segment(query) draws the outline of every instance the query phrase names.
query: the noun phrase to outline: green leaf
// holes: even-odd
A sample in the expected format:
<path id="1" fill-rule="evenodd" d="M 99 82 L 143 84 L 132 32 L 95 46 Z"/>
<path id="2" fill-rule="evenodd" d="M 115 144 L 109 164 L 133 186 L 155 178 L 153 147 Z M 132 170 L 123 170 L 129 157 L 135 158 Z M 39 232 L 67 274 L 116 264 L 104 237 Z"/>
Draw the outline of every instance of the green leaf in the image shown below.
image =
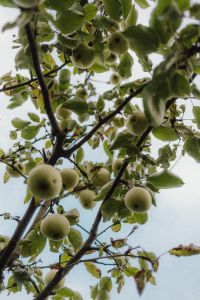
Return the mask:
<path id="1" fill-rule="evenodd" d="M 38 255 L 42 252 L 45 247 L 46 243 L 46 239 L 42 234 L 38 228 L 31 231 L 30 232 L 25 239 L 20 241 L 20 254 L 24 257 L 29 257 L 34 255 L 34 256 Z"/>
<path id="2" fill-rule="evenodd" d="M 77 230 L 73 228 L 71 228 L 69 233 L 68 238 L 73 247 L 75 251 L 77 251 L 81 248 L 83 241 L 83 239 L 81 233 Z"/>
<path id="3" fill-rule="evenodd" d="M 138 17 L 138 13 L 135 7 L 136 6 L 132 6 L 130 11 L 129 12 L 129 13 L 125 21 L 125 27 L 126 29 L 131 26 L 136 25 Z"/>
<path id="4" fill-rule="evenodd" d="M 17 117 L 15 118 L 11 121 L 11 122 L 13 126 L 14 127 L 20 130 L 21 130 L 25 127 L 30 124 L 30 121 L 26 121 L 21 119 Z"/>
<path id="5" fill-rule="evenodd" d="M 159 45 L 159 38 L 156 32 L 152 28 L 141 25 L 136 25 L 128 28 L 124 33 L 125 37 L 130 41 L 131 49 L 132 49 L 140 53 L 141 54 L 148 54 L 157 50 Z"/>
<path id="6" fill-rule="evenodd" d="M 123 12 L 122 9 L 122 5 L 120 0 L 103 0 L 104 7 L 106 12 L 111 18 L 115 20 L 119 20 Z"/>
<path id="7" fill-rule="evenodd" d="M 191 92 L 194 96 L 195 98 L 200 99 L 200 90 L 198 88 L 196 84 L 192 84 L 194 85 L 191 85 Z"/>
<path id="8" fill-rule="evenodd" d="M 198 3 L 194 4 L 195 5 L 191 6 L 190 11 L 191 16 L 192 16 L 198 19 L 200 18 L 200 4 L 196 4 Z"/>
<path id="9" fill-rule="evenodd" d="M 131 10 L 133 6 L 132 5 L 132 1 L 130 0 L 120 0 L 122 6 L 122 10 L 123 14 L 122 12 L 124 18 L 126 18 Z"/>
<path id="10" fill-rule="evenodd" d="M 198 129 L 200 129 L 200 107 L 198 106 L 193 106 L 193 112 L 195 119 Z"/>
<path id="11" fill-rule="evenodd" d="M 61 247 L 63 240 L 53 241 L 55 240 L 49 240 L 50 251 L 54 253 L 58 253 L 59 252 L 59 248 Z"/>
<path id="12" fill-rule="evenodd" d="M 3 6 L 12 8 L 16 8 L 16 6 L 13 2 L 12 0 L 0 0 L 0 6 Z"/>
<path id="13" fill-rule="evenodd" d="M 177 0 L 177 3 L 180 10 L 182 11 L 186 10 L 190 8 L 190 0 Z"/>
<path id="14" fill-rule="evenodd" d="M 109 145 L 107 140 L 105 140 L 103 144 L 103 146 L 104 150 L 108 157 L 112 159 L 113 155 L 109 148 Z"/>
<path id="15" fill-rule="evenodd" d="M 172 77 L 170 83 L 171 89 L 174 94 L 174 96 L 181 97 L 185 97 L 190 95 L 190 86 L 188 80 L 183 76 L 177 73 L 173 76 Z"/>
<path id="16" fill-rule="evenodd" d="M 75 0 L 55 0 L 57 1 L 53 0 L 46 0 L 45 2 L 45 6 L 46 4 L 48 8 L 53 9 L 59 11 L 63 11 L 69 9 L 75 2 Z"/>
<path id="17" fill-rule="evenodd" d="M 28 188 L 27 187 L 27 192 L 23 202 L 26 203 L 30 201 L 32 197 L 32 194 Z"/>
<path id="18" fill-rule="evenodd" d="M 28 0 L 30 1 L 24 0 L 13 0 L 13 3 L 20 7 L 28 9 L 36 7 L 38 5 L 38 1 L 36 0 Z"/>
<path id="19" fill-rule="evenodd" d="M 26 126 L 28 127 L 23 128 L 21 132 L 22 139 L 23 138 L 27 140 L 30 140 L 36 136 L 40 129 L 40 126 Z"/>
<path id="20" fill-rule="evenodd" d="M 181 187 L 184 183 L 182 179 L 180 177 L 173 173 L 167 170 L 163 170 L 165 171 L 160 172 L 148 177 L 147 180 L 148 184 L 149 183 L 155 188 L 159 190 L 160 189 L 164 189 Z"/>
<path id="21" fill-rule="evenodd" d="M 174 128 L 172 128 L 168 126 L 160 125 L 160 126 L 153 129 L 152 132 L 154 136 L 158 139 L 162 141 L 169 141 L 169 142 L 177 140 L 179 137 Z"/>
<path id="22" fill-rule="evenodd" d="M 101 279 L 101 270 L 98 268 L 97 268 L 95 264 L 91 262 L 85 262 L 84 264 L 88 272 L 94 277 L 99 279 L 100 277 Z"/>
<path id="23" fill-rule="evenodd" d="M 97 7 L 96 5 L 92 3 L 89 3 L 85 5 L 84 8 L 85 19 L 88 21 L 90 21 L 95 18 L 97 11 Z"/>
<path id="24" fill-rule="evenodd" d="M 183 147 L 187 154 L 193 158 L 194 158 L 197 163 L 200 163 L 200 139 L 196 138 L 188 138 Z"/>
<path id="25" fill-rule="evenodd" d="M 79 29 L 80 29 L 84 21 L 84 14 L 78 11 L 72 10 L 68 10 L 58 14 L 55 23 L 56 27 L 63 33 L 65 34 L 69 34 L 74 32 Z"/>
<path id="26" fill-rule="evenodd" d="M 126 147 L 128 145 L 132 142 L 133 138 L 133 135 L 126 131 L 119 133 L 113 142 L 110 148 L 110 150 L 114 150 Z"/>
<path id="27" fill-rule="evenodd" d="M 200 254 L 200 247 L 198 246 L 196 246 L 192 244 L 191 244 L 187 246 L 179 245 L 179 246 L 174 248 L 169 251 L 170 254 L 176 256 L 180 257 L 183 256 L 191 256 Z"/>
<path id="28" fill-rule="evenodd" d="M 143 95 L 143 100 L 145 113 L 150 125 L 154 127 L 155 127 L 159 126 L 162 122 L 164 118 L 166 100 L 170 95 L 170 91 L 167 78 L 165 74 L 161 75 L 160 74 L 156 76 L 155 76 L 152 82 L 148 84 L 147 85 L 144 89 L 142 93 Z"/>
<path id="29" fill-rule="evenodd" d="M 104 277 L 102 277 L 99 283 L 99 285 L 100 289 L 105 290 L 109 292 L 112 290 L 112 282 L 110 278 L 106 276 Z"/>
<path id="30" fill-rule="evenodd" d="M 35 122 L 39 123 L 40 121 L 40 119 L 38 115 L 34 113 L 28 113 L 29 118 L 34 122 Z"/>
<path id="31" fill-rule="evenodd" d="M 75 291 L 74 291 L 71 289 L 67 287 L 65 287 L 61 289 L 56 292 L 56 295 L 63 297 L 66 297 L 70 299 L 71 300 L 83 300 L 83 299 L 79 292 Z"/>
<path id="32" fill-rule="evenodd" d="M 84 150 L 81 146 L 77 151 L 76 153 L 75 160 L 77 164 L 80 164 L 84 158 Z"/>
<path id="33" fill-rule="evenodd" d="M 149 7 L 149 5 L 147 1 L 148 0 L 135 0 L 136 3 L 143 9 L 145 9 Z"/>
<path id="34" fill-rule="evenodd" d="M 75 113 L 79 115 L 86 113 L 88 110 L 88 106 L 87 102 L 81 100 L 77 98 L 73 98 L 73 99 L 68 100 L 63 103 L 64 107 L 71 110 Z"/>

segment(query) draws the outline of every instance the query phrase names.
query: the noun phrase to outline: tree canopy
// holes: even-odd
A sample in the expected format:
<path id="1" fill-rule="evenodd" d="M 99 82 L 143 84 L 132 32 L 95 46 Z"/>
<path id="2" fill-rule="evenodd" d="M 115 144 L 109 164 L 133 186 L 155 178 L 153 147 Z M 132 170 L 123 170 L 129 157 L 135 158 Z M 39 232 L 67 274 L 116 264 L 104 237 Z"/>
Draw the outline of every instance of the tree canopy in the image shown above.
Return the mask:
<path id="1" fill-rule="evenodd" d="M 82 300 L 84 296 L 66 284 L 64 279 L 75 266 L 80 265 L 96 278 L 96 285 L 91 286 L 91 300 L 109 300 L 112 287 L 116 284 L 119 294 L 129 276 L 134 279 L 139 295 L 147 284 L 156 284 L 155 273 L 159 271 L 160 258 L 143 244 L 134 248 L 128 240 L 138 227 L 148 222 L 148 212 L 156 203 L 156 195 L 164 189 L 181 188 L 184 184 L 183 180 L 170 169 L 182 155 L 190 155 L 198 164 L 200 160 L 200 107 L 196 101 L 200 98 L 200 91 L 197 84 L 200 72 L 200 3 L 188 0 L 19 0 L 0 0 L 0 5 L 18 10 L 18 16 L 14 22 L 4 24 L 3 31 L 18 27 L 18 35 L 14 37 L 12 47 L 17 50 L 15 58 L 15 71 L 0 75 L 0 92 L 6 94 L 8 101 L 7 109 L 14 110 L 28 103 L 30 110 L 27 115 L 21 115 L 10 120 L 13 128 L 8 138 L 14 142 L 10 149 L 0 149 L 0 162 L 6 166 L 2 184 L 13 185 L 23 178 L 24 200 L 25 214 L 18 218 L 7 213 L 1 213 L 7 223 L 11 220 L 17 221 L 12 237 L 0 235 L 0 290 L 19 294 L 22 287 L 37 300 L 43 300 L 50 296 L 54 300 Z M 191 244 L 175 246 L 167 253 L 178 257 L 200 254 L 200 247 Z M 80 202 L 86 214 L 92 209 L 92 223 L 89 229 L 79 222 L 80 213 L 76 206 L 76 201 Z M 107 160 L 101 162 L 101 155 L 93 162 L 85 159 L 86 153 L 95 149 L 106 152 Z M 43 252 L 56 254 L 57 260 L 45 265 L 40 262 L 40 256 Z M 152 10 L 147 26 L 140 22 L 143 12 L 151 6 Z M 162 141 L 156 158 L 153 152 L 152 139 Z M 189 123 L 183 118 L 188 110 L 188 103 L 192 103 L 192 118 Z M 142 78 L 135 78 L 133 70 L 135 64 L 142 69 Z M 118 240 L 113 238 L 115 232 L 119 232 L 125 227 L 127 234 Z M 106 232 L 110 234 L 110 243 L 105 242 L 100 236 Z M 106 224 L 105 230 L 99 233 L 99 226 L 102 221 Z M 98 84 L 104 81 L 105 87 L 100 89 Z M 108 271 L 105 277 L 101 269 Z M 104 77 L 110 79 L 105 82 Z"/>

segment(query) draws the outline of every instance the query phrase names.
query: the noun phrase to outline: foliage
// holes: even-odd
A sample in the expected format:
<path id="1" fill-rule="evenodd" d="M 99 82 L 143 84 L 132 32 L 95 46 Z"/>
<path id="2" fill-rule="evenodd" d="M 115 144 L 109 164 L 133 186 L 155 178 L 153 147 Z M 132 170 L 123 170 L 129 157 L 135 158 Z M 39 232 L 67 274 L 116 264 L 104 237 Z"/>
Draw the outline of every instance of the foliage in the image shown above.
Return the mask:
<path id="1" fill-rule="evenodd" d="M 152 205 L 156 206 L 156 195 L 162 189 L 181 187 L 185 182 L 170 170 L 179 155 L 190 155 L 198 164 L 200 160 L 200 108 L 197 104 L 192 107 L 193 119 L 186 123 L 184 119 L 185 111 L 189 111 L 191 98 L 200 99 L 200 91 L 195 83 L 200 73 L 200 30 L 198 21 L 200 16 L 200 5 L 188 0 L 160 0 L 156 2 L 148 0 L 98 0 L 94 1 L 80 0 L 0 0 L 0 5 L 17 10 L 18 16 L 14 22 L 5 24 L 2 30 L 8 30 L 17 27 L 19 31 L 12 43 L 17 51 L 15 58 L 16 73 L 9 72 L 0 76 L 0 89 L 8 98 L 7 110 L 23 107 L 24 103 L 29 103 L 30 111 L 11 120 L 12 128 L 9 135 L 14 145 L 9 149 L 0 149 L 0 161 L 6 165 L 6 169 L 3 180 L 8 185 L 22 177 L 26 186 L 30 171 L 40 164 L 50 164 L 58 170 L 62 170 L 66 161 L 73 167 L 80 179 L 77 185 L 67 191 L 64 185 L 55 199 L 39 199 L 26 188 L 24 205 L 28 205 L 26 213 L 19 219 L 7 213 L 3 214 L 5 220 L 15 220 L 19 223 L 12 237 L 0 236 L 0 250 L 1 290 L 5 289 L 10 293 L 20 292 L 23 286 L 37 300 L 46 299 L 51 294 L 53 300 L 82 300 L 80 293 L 66 286 L 58 290 L 53 290 L 59 281 L 70 272 L 75 265 L 83 263 L 86 271 L 95 278 L 96 284 L 91 287 L 91 300 L 109 300 L 114 282 L 120 294 L 128 276 L 135 280 L 138 293 L 142 293 L 147 283 L 156 284 L 155 275 L 159 266 L 159 258 L 153 252 L 144 250 L 144 246 L 133 248 L 129 238 L 138 227 L 148 222 L 148 212 L 135 213 L 127 208 L 124 201 L 126 193 L 135 186 L 142 187 L 150 193 L 152 200 Z M 46 240 L 40 229 L 41 220 L 50 213 L 63 214 L 69 221 L 71 228 L 69 234 L 61 240 Z M 80 213 L 77 209 L 74 198 L 79 198 L 80 192 L 87 189 L 91 190 L 94 196 L 90 201 L 90 208 L 99 207 L 92 210 L 93 222 L 90 229 L 85 229 L 79 222 Z M 192 245 L 186 246 L 179 246 L 167 252 L 179 257 L 200 254 L 199 247 Z M 88 147 L 92 150 L 97 148 L 105 152 L 108 160 L 93 162 L 87 160 Z M 132 118 L 141 110 L 145 124 L 137 123 L 138 135 L 125 125 L 128 118 Z M 108 231 L 110 235 L 121 231 L 123 227 L 130 228 L 130 234 L 121 238 L 102 242 L 101 235 Z M 148 8 L 152 9 L 148 27 L 138 23 L 138 15 Z M 47 267 L 40 263 L 40 255 L 47 252 L 57 254 L 57 261 L 51 261 Z M 59 270 L 52 282 L 46 286 L 43 274 L 45 268 Z M 142 78 L 135 79 L 133 69 L 137 60 L 144 73 Z M 112 80 L 105 82 L 106 89 L 98 89 L 98 75 L 106 78 L 111 75 Z M 156 157 L 152 150 L 152 143 L 155 138 L 162 143 Z M 112 165 L 118 157 L 122 163 L 117 172 L 113 172 Z M 98 228 L 101 221 L 105 222 L 107 227 L 103 232 L 98 233 Z M 151 62 L 152 54 L 158 55 L 160 63 Z M 69 197 L 73 198 L 66 207 L 64 199 Z M 3 274 L 9 269 L 10 273 L 9 278 Z M 100 175 L 102 169 L 107 175 Z M 97 180 L 106 184 L 96 184 Z M 39 212 L 32 218 L 38 208 Z"/>

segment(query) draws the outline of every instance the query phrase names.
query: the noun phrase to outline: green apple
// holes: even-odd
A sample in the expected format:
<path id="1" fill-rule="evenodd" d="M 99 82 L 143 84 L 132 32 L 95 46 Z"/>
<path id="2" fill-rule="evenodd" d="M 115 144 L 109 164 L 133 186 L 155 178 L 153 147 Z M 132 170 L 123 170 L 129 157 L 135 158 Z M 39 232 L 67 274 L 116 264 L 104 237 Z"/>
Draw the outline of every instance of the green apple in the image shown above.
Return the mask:
<path id="1" fill-rule="evenodd" d="M 107 169 L 103 168 L 101 168 L 97 170 L 97 172 L 95 171 L 92 177 L 92 181 L 95 186 L 100 187 L 101 187 L 110 181 L 110 173 Z"/>
<path id="2" fill-rule="evenodd" d="M 116 73 L 111 74 L 110 78 L 110 82 L 111 84 L 116 85 L 120 84 L 121 80 L 121 78 L 119 74 L 115 72 Z"/>
<path id="3" fill-rule="evenodd" d="M 111 65 L 115 64 L 117 60 L 117 56 L 114 52 L 106 51 L 104 55 L 104 59 L 106 64 Z"/>
<path id="4" fill-rule="evenodd" d="M 17 162 L 13 164 L 14 168 L 10 166 L 7 165 L 6 167 L 6 171 L 9 175 L 10 177 L 14 177 L 16 178 L 21 176 L 19 172 L 18 172 L 19 170 L 22 174 L 23 173 L 25 172 L 25 168 L 24 167 L 21 163 Z"/>
<path id="5" fill-rule="evenodd" d="M 55 276 L 58 271 L 59 270 L 53 269 L 51 270 L 47 273 L 45 277 L 45 282 L 47 286 L 52 280 Z M 56 291 L 62 289 L 64 286 L 65 280 L 63 277 L 54 288 L 53 291 Z"/>
<path id="6" fill-rule="evenodd" d="M 117 159 L 113 161 L 112 166 L 112 171 L 115 173 L 113 174 L 117 174 L 119 171 L 123 163 L 123 159 L 121 158 L 117 158 Z"/>
<path id="7" fill-rule="evenodd" d="M 69 109 L 65 108 L 63 104 L 59 105 L 56 109 L 56 113 L 55 111 L 56 114 L 56 117 L 60 120 L 69 118 L 71 114 L 72 113 Z"/>
<path id="8" fill-rule="evenodd" d="M 48 214 L 42 221 L 40 225 L 40 229 L 42 234 L 46 237 L 51 240 L 60 240 L 64 238 L 69 234 L 70 228 L 70 224 L 68 220 L 64 215 L 60 214 Z"/>
<path id="9" fill-rule="evenodd" d="M 112 52 L 119 55 L 124 53 L 128 50 L 129 46 L 129 44 L 127 40 L 123 35 L 121 32 L 113 32 L 115 33 L 111 34 L 108 40 L 108 46 L 111 52 Z"/>
<path id="10" fill-rule="evenodd" d="M 78 88 L 76 91 L 75 96 L 79 99 L 83 100 L 87 100 L 88 96 L 87 91 L 85 88 Z"/>
<path id="11" fill-rule="evenodd" d="M 145 132 L 148 127 L 148 122 L 146 118 L 144 113 L 143 112 L 138 110 L 138 111 L 133 112 L 133 114 L 129 115 L 126 122 L 126 126 L 129 132 L 134 135 L 139 135 Z"/>
<path id="12" fill-rule="evenodd" d="M 60 129 L 65 132 L 71 131 L 75 128 L 76 124 L 76 121 L 70 118 L 66 118 L 68 119 L 62 119 L 59 124 Z"/>
<path id="13" fill-rule="evenodd" d="M 76 187 L 79 181 L 79 176 L 77 172 L 74 169 L 66 168 L 60 171 L 60 173 L 62 178 L 63 184 L 66 189 L 72 189 Z"/>
<path id="14" fill-rule="evenodd" d="M 46 164 L 41 164 L 32 169 L 29 174 L 27 182 L 28 187 L 31 193 L 36 197 L 37 197 L 42 200 L 49 200 L 54 198 L 58 196 L 62 188 L 62 178 L 59 171 L 54 167 L 50 165 Z"/>
<path id="15" fill-rule="evenodd" d="M 132 188 L 126 193 L 125 198 L 125 204 L 128 209 L 134 212 L 139 213 L 144 213 L 151 208 L 152 200 L 151 194 L 144 188 L 140 187 L 135 187 L 133 188 Z"/>
<path id="16" fill-rule="evenodd" d="M 88 46 L 84 44 L 80 44 L 77 48 L 73 50 L 73 55 L 71 56 L 71 60 L 75 67 L 79 68 L 80 69 L 87 69 L 93 64 L 95 56 L 95 53 L 93 49 Z"/>
<path id="17" fill-rule="evenodd" d="M 82 191 L 79 194 L 79 199 L 82 206 L 86 209 L 92 209 L 96 204 L 97 203 L 93 200 L 96 198 L 96 193 L 93 191 L 89 189 L 86 189 Z"/>

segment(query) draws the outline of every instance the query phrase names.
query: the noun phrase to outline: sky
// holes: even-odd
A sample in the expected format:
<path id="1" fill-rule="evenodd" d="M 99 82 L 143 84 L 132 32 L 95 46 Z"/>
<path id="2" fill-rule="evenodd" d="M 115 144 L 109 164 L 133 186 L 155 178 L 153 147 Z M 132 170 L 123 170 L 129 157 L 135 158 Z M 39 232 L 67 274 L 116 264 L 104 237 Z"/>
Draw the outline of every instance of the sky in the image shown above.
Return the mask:
<path id="1" fill-rule="evenodd" d="M 184 156 L 173 168 L 173 172 L 181 176 L 186 185 L 178 189 L 166 190 L 161 190 L 157 198 L 157 207 L 150 210 L 148 223 L 140 227 L 128 241 L 133 247 L 139 245 L 147 250 L 152 251 L 159 255 L 172 248 L 181 244 L 187 245 L 191 243 L 200 245 L 199 233 L 200 223 L 199 213 L 200 209 L 199 177 L 200 169 L 200 165 L 198 164 L 188 156 Z M 199 267 L 200 257 L 196 256 L 187 258 L 178 258 L 166 255 L 161 258 L 158 273 L 156 274 L 157 286 L 147 285 L 141 299 L 137 294 L 133 279 L 127 279 L 126 284 L 119 296 L 114 288 L 111 294 L 111 300 L 119 300 L 123 299 L 130 300 L 148 300 L 152 299 L 157 300 L 161 299 L 164 300 L 200 300 L 200 276 Z M 10 212 L 11 214 L 21 216 L 26 207 L 22 205 L 25 192 L 25 186 L 22 179 L 12 179 L 5 185 L 1 183 L 0 212 Z M 17 116 L 26 117 L 27 111 L 32 111 L 33 107 L 30 102 L 15 110 L 6 110 L 9 98 L 1 93 L 0 98 L 0 148 L 6 149 L 9 145 L 9 130 L 11 130 L 10 120 Z M 84 300 L 90 299 L 89 292 L 89 285 L 94 285 L 98 281 L 85 272 L 82 266 L 74 268 L 66 280 L 66 286 L 79 291 L 82 293 Z M 11 42 L 16 31 L 10 30 L 0 35 L 0 76 L 13 69 L 15 52 L 11 47 Z M 77 200 L 69 198 L 61 203 L 67 208 L 77 207 L 80 210 L 81 216 L 80 224 L 87 228 L 90 228 L 94 211 L 88 212 L 82 209 Z M 15 10 L 0 7 L 0 27 L 9 20 L 13 20 L 16 14 Z M 16 225 L 16 222 L 0 220 L 0 234 L 11 235 Z M 101 148 L 100 150 L 88 151 L 85 159 L 96 161 L 100 156 L 102 161 L 107 159 Z M 33 298 L 22 292 L 22 294 L 10 295 L 9 300 L 18 300 L 22 298 L 28 300 Z M 144 11 L 140 21 L 147 24 L 150 10 Z M 136 63 L 134 69 L 134 78 L 139 78 L 141 75 L 141 70 Z M 121 233 L 116 234 L 111 233 L 113 238 L 123 237 L 123 233 L 130 230 L 124 227 Z M 164 144 L 154 141 L 154 148 L 153 150 L 155 157 L 159 146 Z M 6 167 L 0 164 L 0 179 L 1 181 Z M 3 292 L 0 296 L 0 300 L 4 300 L 7 294 Z M 101 240 L 108 239 L 109 235 L 104 235 Z M 100 230 L 108 225 L 101 224 Z M 158 62 L 159 58 L 155 56 L 153 59 Z M 106 86 L 99 86 L 99 89 L 104 89 Z M 44 253 L 44 263 L 46 258 Z M 103 275 L 106 275 L 105 270 Z"/>

